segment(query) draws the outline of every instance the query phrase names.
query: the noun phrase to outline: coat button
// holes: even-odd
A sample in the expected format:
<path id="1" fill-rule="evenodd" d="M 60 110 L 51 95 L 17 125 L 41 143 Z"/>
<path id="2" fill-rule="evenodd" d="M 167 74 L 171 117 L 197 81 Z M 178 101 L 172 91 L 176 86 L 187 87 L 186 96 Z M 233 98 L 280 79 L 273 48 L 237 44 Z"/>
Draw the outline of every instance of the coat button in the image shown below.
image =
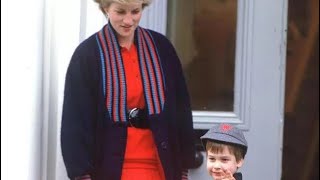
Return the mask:
<path id="1" fill-rule="evenodd" d="M 161 141 L 161 145 L 162 149 L 167 149 L 167 142 L 163 141 L 162 143 Z"/>

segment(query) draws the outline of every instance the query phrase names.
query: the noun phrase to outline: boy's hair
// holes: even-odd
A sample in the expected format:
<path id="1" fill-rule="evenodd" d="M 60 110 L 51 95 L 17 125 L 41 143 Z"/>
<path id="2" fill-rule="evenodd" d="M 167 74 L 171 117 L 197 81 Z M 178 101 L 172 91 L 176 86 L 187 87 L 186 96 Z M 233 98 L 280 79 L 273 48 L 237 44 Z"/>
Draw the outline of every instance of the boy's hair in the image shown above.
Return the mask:
<path id="1" fill-rule="evenodd" d="M 246 148 L 240 145 L 229 143 L 217 141 L 207 140 L 206 143 L 205 147 L 207 152 L 219 153 L 223 152 L 224 147 L 227 147 L 230 153 L 234 155 L 236 159 L 237 163 L 238 162 L 242 159 L 244 159 L 246 152 Z"/>

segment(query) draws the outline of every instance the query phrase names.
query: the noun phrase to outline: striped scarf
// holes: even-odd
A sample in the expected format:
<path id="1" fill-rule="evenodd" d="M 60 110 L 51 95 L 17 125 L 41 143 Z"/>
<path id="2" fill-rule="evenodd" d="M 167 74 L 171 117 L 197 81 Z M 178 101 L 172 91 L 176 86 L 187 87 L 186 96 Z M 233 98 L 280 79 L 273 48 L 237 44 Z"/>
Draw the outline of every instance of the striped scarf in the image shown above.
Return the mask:
<path id="1" fill-rule="evenodd" d="M 110 119 L 117 123 L 127 123 L 127 91 L 125 73 L 124 65 L 119 44 L 114 31 L 111 25 L 107 24 L 97 33 L 96 38 L 100 53 L 102 77 L 103 91 L 105 99 L 105 103 L 108 113 Z M 163 109 L 165 98 L 165 82 L 160 61 L 160 57 L 157 51 L 157 48 L 149 31 L 138 26 L 135 32 L 135 42 L 137 46 L 140 71 L 142 79 L 147 110 L 149 115 L 155 114 L 159 114 Z"/>

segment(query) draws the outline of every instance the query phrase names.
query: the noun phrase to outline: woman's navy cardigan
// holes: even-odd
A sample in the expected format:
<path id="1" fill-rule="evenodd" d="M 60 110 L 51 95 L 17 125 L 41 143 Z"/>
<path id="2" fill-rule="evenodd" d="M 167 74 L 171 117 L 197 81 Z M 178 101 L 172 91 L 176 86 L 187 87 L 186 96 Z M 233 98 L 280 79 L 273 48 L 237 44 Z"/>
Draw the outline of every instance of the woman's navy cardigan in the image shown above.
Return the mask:
<path id="1" fill-rule="evenodd" d="M 80 175 L 90 174 L 93 180 L 120 180 L 126 145 L 127 131 L 126 127 L 120 124 L 116 124 L 106 115 L 107 111 L 102 86 L 100 60 L 98 45 L 94 34 L 79 45 L 74 52 L 67 71 L 65 84 L 63 110 L 61 130 L 61 141 L 62 153 L 68 176 L 71 180 Z M 153 36 L 160 58 L 166 84 L 164 109 L 159 115 L 151 115 L 148 117 L 150 121 L 150 128 L 153 133 L 155 141 L 165 174 L 167 180 L 180 180 L 182 169 L 188 169 L 194 165 L 195 150 L 192 117 L 188 93 L 179 59 L 172 45 L 166 37 L 156 32 L 149 30 Z"/>

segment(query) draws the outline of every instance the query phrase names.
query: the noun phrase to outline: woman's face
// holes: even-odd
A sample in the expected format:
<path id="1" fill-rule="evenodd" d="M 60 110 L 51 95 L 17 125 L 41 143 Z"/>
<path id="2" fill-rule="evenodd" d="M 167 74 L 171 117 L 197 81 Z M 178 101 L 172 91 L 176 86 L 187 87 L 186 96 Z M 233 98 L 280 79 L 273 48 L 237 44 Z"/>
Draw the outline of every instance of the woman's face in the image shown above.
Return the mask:
<path id="1" fill-rule="evenodd" d="M 139 24 L 142 14 L 142 2 L 130 3 L 121 4 L 119 3 L 114 2 L 108 7 L 104 8 L 104 9 L 108 16 L 110 22 L 113 27 L 116 31 L 118 35 L 119 40 L 133 40 L 135 30 Z"/>
<path id="2" fill-rule="evenodd" d="M 231 154 L 227 146 L 224 146 L 222 152 L 220 153 L 216 153 L 209 151 L 207 153 L 207 169 L 208 173 L 212 176 L 214 180 L 217 180 L 225 178 L 228 179 L 227 177 L 232 177 L 233 175 L 237 170 L 237 169 L 241 167 L 243 163 L 243 159 L 238 162 L 236 160 L 235 155 Z"/>

